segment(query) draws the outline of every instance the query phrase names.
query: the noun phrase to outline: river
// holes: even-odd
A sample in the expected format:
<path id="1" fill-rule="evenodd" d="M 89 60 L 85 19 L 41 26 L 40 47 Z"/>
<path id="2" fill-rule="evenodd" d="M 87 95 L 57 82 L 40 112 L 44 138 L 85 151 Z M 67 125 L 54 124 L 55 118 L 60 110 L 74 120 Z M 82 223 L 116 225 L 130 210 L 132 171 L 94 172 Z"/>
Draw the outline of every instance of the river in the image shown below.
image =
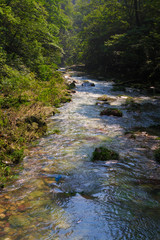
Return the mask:
<path id="1" fill-rule="evenodd" d="M 145 130 L 150 126 L 159 124 L 160 117 L 159 98 L 148 97 L 144 94 L 128 88 L 125 92 L 120 91 L 116 92 L 112 91 L 113 82 L 100 81 L 87 76 L 80 76 L 72 73 L 72 80 L 76 80 L 76 93 L 73 94 L 72 101 L 59 108 L 60 112 L 48 120 L 49 134 L 39 140 L 36 146 L 32 147 L 22 163 L 16 180 L 5 189 L 0 195 L 0 239 L 7 240 L 122 240 L 160 240 L 160 165 L 154 160 L 153 151 L 160 141 L 155 134 L 150 134 Z M 103 146 L 116 151 L 120 154 L 120 159 L 104 162 L 100 161 L 92 162 L 91 157 L 95 147 Z M 109 116 L 101 116 L 100 112 L 106 107 L 115 107 L 122 110 L 123 117 Z M 126 99 L 137 101 L 139 109 L 127 108 Z M 96 99 L 104 94 L 110 97 L 110 101 L 106 103 Z M 135 133 L 130 130 L 141 129 Z M 95 86 L 85 82 L 86 79 Z"/>

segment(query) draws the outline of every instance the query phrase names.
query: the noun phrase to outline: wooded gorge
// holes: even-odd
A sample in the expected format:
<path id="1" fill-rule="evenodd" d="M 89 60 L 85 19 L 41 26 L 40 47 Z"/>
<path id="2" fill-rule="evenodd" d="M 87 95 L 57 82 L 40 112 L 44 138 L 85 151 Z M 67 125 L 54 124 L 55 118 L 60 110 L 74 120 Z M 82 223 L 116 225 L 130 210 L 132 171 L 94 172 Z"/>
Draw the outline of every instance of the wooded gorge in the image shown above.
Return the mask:
<path id="1" fill-rule="evenodd" d="M 138 0 L 102 1 L 104 0 L 98 1 L 95 0 L 89 1 L 80 0 L 75 3 L 74 28 L 76 35 L 77 43 L 76 41 L 75 56 L 76 56 L 79 52 L 78 59 L 87 65 L 87 68 L 99 70 L 103 74 L 107 75 L 110 73 L 118 73 L 118 77 L 122 77 L 126 79 L 131 79 L 138 84 L 139 83 L 144 83 L 149 85 L 156 84 L 159 86 L 159 73 L 160 67 L 159 63 L 160 49 L 160 37 L 159 33 L 160 31 L 159 2 L 156 0 L 152 1 L 148 0 L 142 1 L 143 0 Z"/>
<path id="2" fill-rule="evenodd" d="M 160 5 L 159 0 L 0 0 L 0 240 L 133 240 L 160 240 L 160 84 L 159 80 L 160 72 Z"/>
<path id="3" fill-rule="evenodd" d="M 10 165 L 17 163 L 23 158 L 23 148 L 27 143 L 32 141 L 42 135 L 46 132 L 46 127 L 45 118 L 55 111 L 52 106 L 58 107 L 61 102 L 69 101 L 70 99 L 66 84 L 60 73 L 56 71 L 63 54 L 63 50 L 61 42 L 65 31 L 70 28 L 71 24 L 70 16 L 66 15 L 70 13 L 70 1 L 48 0 L 45 1 L 27 0 L 14 1 L 10 0 L 2 0 L 0 4 L 0 90 L 0 103 L 1 107 L 0 114 L 0 151 L 1 173 L 1 181 L 4 183 L 10 174 Z"/>
<path id="4" fill-rule="evenodd" d="M 52 106 L 58 107 L 61 102 L 70 101 L 68 87 L 61 75 L 57 70 L 62 65 L 85 64 L 87 70 L 100 74 L 104 76 L 115 75 L 124 82 L 132 81 L 136 87 L 149 87 L 154 86 L 158 90 L 160 86 L 159 82 L 160 62 L 160 13 L 158 0 L 122 0 L 118 1 L 114 0 L 48 0 L 1 0 L 0 7 L 0 101 L 1 108 L 0 113 L 0 157 L 2 182 L 4 182 L 8 176 L 10 171 L 9 165 L 19 162 L 23 156 L 23 148 L 26 144 L 42 135 L 46 130 L 45 118 L 54 111 Z"/>

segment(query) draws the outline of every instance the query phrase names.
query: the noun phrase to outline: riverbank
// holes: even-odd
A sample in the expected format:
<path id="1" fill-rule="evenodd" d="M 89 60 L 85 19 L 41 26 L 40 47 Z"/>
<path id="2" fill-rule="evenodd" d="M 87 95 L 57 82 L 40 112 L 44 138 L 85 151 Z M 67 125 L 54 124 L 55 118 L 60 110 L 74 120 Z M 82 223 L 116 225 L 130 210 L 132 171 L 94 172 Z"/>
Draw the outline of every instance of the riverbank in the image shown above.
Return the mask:
<path id="1" fill-rule="evenodd" d="M 20 240 L 29 239 L 78 239 L 116 239 L 120 237 L 124 239 L 160 239 L 160 221 L 159 217 L 160 209 L 160 166 L 154 158 L 153 154 L 160 141 L 153 131 L 158 129 L 148 129 L 152 125 L 158 125 L 160 117 L 159 100 L 147 97 L 139 92 L 117 92 L 113 91 L 113 82 L 101 81 L 84 76 L 74 75 L 69 80 L 76 83 L 76 92 L 72 97 L 72 101 L 59 107 L 60 113 L 49 118 L 48 123 L 49 132 L 55 133 L 40 138 L 37 144 L 28 148 L 28 153 L 19 166 L 17 179 L 7 186 L 0 194 L 0 239 Z M 118 159 L 102 161 L 91 161 L 95 149 L 103 149 L 102 146 L 119 154 Z M 123 113 L 122 117 L 104 115 L 100 113 L 107 108 L 117 108 Z M 104 98 L 105 94 L 109 98 Z M 133 101 L 137 105 L 132 105 Z M 135 106 L 139 107 L 135 110 Z"/>
<path id="2" fill-rule="evenodd" d="M 65 80 L 60 72 L 54 72 L 52 76 L 49 81 L 44 81 L 36 80 L 34 77 L 26 78 L 24 82 L 20 81 L 20 85 L 14 81 L 14 88 L 11 88 L 9 84 L 5 86 L 3 83 L 3 88 L 0 94 L 0 104 L 1 108 L 0 113 L 0 188 L 4 188 L 5 184 L 14 178 L 13 170 L 16 165 L 21 162 L 25 154 L 25 149 L 27 148 L 28 144 L 44 135 L 47 130 L 47 125 L 46 121 L 48 117 L 53 115 L 57 112 L 57 108 L 63 103 L 70 101 L 71 99 L 69 88 Z"/>
<path id="3" fill-rule="evenodd" d="M 141 91 L 142 92 L 152 96 L 156 95 L 160 96 L 160 83 L 157 81 L 143 81 L 140 79 L 136 79 L 132 77 L 134 76 L 128 76 L 130 75 L 125 76 L 124 74 L 116 73 L 116 71 L 112 72 L 105 72 L 97 70 L 99 69 L 94 70 L 96 69 L 87 68 L 84 64 L 79 64 L 81 65 L 73 65 L 67 68 L 69 72 L 70 71 L 75 71 L 80 73 L 80 75 L 87 75 L 96 79 L 107 81 L 112 81 L 114 82 L 115 90 L 120 91 L 118 90 L 122 91 L 126 89 L 124 88 L 127 87 L 134 88 Z"/>

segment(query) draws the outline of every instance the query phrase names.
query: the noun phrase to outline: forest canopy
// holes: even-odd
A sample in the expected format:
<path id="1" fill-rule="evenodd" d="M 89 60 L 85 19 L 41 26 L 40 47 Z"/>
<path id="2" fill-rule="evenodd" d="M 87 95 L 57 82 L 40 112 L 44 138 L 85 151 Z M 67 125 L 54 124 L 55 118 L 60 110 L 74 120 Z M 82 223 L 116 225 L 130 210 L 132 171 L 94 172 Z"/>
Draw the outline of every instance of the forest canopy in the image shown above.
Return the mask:
<path id="1" fill-rule="evenodd" d="M 74 25 L 74 42 L 76 42 L 75 49 L 75 55 L 73 59 L 85 63 L 88 69 L 95 69 L 106 75 L 109 73 L 116 73 L 125 78 L 131 78 L 138 82 L 146 82 L 154 84 L 159 81 L 160 67 L 160 15 L 159 0 L 99 0 L 101 1 L 93 0 L 75 0 Z"/>
<path id="2" fill-rule="evenodd" d="M 34 72 L 37 76 L 43 80 L 49 78 L 51 69 L 56 67 L 56 65 L 60 63 L 60 59 L 62 56 L 63 50 L 60 44 L 60 37 L 61 33 L 69 26 L 70 20 L 66 13 L 69 12 L 69 1 L 45 0 L 38 0 L 40 1 L 32 0 L 18 0 L 14 1 L 10 0 L 2 0 L 0 6 L 0 36 L 1 34 L 0 51 L 1 77 L 7 77 L 11 70 L 19 68 L 23 66 L 26 70 Z"/>
<path id="3" fill-rule="evenodd" d="M 117 73 L 123 77 L 132 78 L 136 81 L 145 82 L 158 82 L 159 78 L 160 64 L 160 13 L 158 0 L 93 0 L 31 0 L 7 0 L 2 0 L 0 6 L 0 33 L 1 37 L 0 48 L 0 75 L 1 79 L 9 75 L 13 69 L 22 70 L 22 66 L 28 71 L 32 72 L 41 79 L 46 80 L 50 77 L 52 70 L 57 68 L 57 65 L 67 65 L 84 63 L 88 69 L 95 69 L 105 75 L 109 73 Z"/>

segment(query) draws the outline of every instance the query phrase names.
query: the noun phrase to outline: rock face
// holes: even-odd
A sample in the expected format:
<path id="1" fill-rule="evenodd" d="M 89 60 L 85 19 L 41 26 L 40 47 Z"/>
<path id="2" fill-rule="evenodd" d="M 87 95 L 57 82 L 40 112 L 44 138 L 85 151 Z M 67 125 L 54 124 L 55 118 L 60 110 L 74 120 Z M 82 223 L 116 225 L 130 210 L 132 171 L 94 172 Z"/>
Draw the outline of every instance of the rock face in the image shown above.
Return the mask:
<path id="1" fill-rule="evenodd" d="M 123 114 L 122 113 L 119 109 L 113 108 L 108 108 L 104 109 L 103 111 L 101 111 L 100 115 L 114 116 L 121 117 L 122 117 Z"/>
<path id="2" fill-rule="evenodd" d="M 112 150 L 110 150 L 104 147 L 98 147 L 100 148 L 96 148 L 93 153 L 92 158 L 91 160 L 94 161 L 101 161 L 114 160 L 118 160 L 119 158 L 119 154 Z"/>

